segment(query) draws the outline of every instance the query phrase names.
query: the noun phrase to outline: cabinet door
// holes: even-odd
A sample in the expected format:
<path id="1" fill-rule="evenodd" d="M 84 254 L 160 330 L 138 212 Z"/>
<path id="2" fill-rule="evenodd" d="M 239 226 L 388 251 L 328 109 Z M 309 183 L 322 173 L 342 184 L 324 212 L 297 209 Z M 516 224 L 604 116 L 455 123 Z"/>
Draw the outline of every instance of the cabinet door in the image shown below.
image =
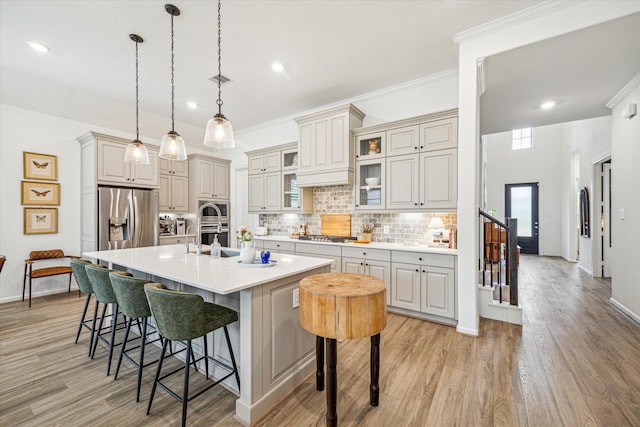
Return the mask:
<path id="1" fill-rule="evenodd" d="M 280 151 L 274 151 L 276 152 L 268 153 L 264 154 L 264 172 L 273 172 L 281 170 L 281 155 Z"/>
<path id="2" fill-rule="evenodd" d="M 329 168 L 341 168 L 348 167 L 352 155 L 349 142 L 350 129 L 348 129 L 348 114 L 342 114 L 338 116 L 330 119 L 330 130 L 328 147 L 330 148 L 329 157 Z"/>
<path id="3" fill-rule="evenodd" d="M 385 208 L 385 159 L 373 159 L 371 160 L 361 160 L 356 162 L 355 206 L 356 210 L 374 209 L 379 210 Z M 369 179 L 376 179 L 378 184 L 371 184 L 366 181 Z"/>
<path id="4" fill-rule="evenodd" d="M 131 166 L 131 175 L 130 180 L 132 184 L 151 186 L 157 187 L 159 183 L 158 160 L 159 159 L 157 150 L 148 149 L 150 163 L 149 165 L 133 164 Z"/>
<path id="5" fill-rule="evenodd" d="M 225 163 L 213 163 L 213 188 L 212 197 L 216 199 L 221 199 L 228 200 L 230 197 L 229 170 L 229 165 Z"/>
<path id="6" fill-rule="evenodd" d="M 159 209 L 161 212 L 171 210 L 171 194 L 172 190 L 171 185 L 171 176 L 169 175 L 161 174 L 159 177 L 159 182 L 160 186 L 159 191 Z"/>
<path id="7" fill-rule="evenodd" d="M 181 161 L 173 160 L 175 161 L 171 161 L 171 169 L 173 173 L 173 175 L 177 176 L 188 177 L 188 161 Z"/>
<path id="8" fill-rule="evenodd" d="M 312 148 L 312 168 L 315 170 L 327 169 L 329 167 L 330 143 L 330 123 L 329 119 L 324 119 L 314 122 L 314 145 Z"/>
<path id="9" fill-rule="evenodd" d="M 261 155 L 248 156 L 248 171 L 249 175 L 264 173 L 264 157 L 265 156 Z"/>
<path id="10" fill-rule="evenodd" d="M 264 186 L 264 174 L 259 174 L 257 175 L 250 175 L 248 178 L 248 208 L 249 212 L 254 213 L 260 213 L 264 212 L 265 201 Z"/>
<path id="11" fill-rule="evenodd" d="M 422 279 L 422 294 L 420 310 L 425 313 L 451 318 L 455 318 L 455 294 L 454 269 L 443 268 L 439 267 L 423 266 L 421 271 Z"/>
<path id="12" fill-rule="evenodd" d="M 299 169 L 302 171 L 308 171 L 313 169 L 313 153 L 315 142 L 314 123 L 312 122 L 299 126 L 299 140 L 298 144 L 299 162 Z"/>
<path id="13" fill-rule="evenodd" d="M 386 134 L 387 138 L 388 156 L 403 155 L 417 153 L 419 150 L 420 143 L 419 138 L 419 128 L 418 124 L 413 126 L 408 126 L 400 128 L 388 130 Z"/>
<path id="14" fill-rule="evenodd" d="M 172 165 L 171 167 L 172 161 L 163 158 L 159 158 L 159 173 L 162 174 L 171 174 L 172 172 Z"/>
<path id="15" fill-rule="evenodd" d="M 365 260 L 365 274 L 383 281 L 386 286 L 386 300 L 388 306 L 391 302 L 391 271 L 390 263 L 388 262 L 375 261 Z"/>
<path id="16" fill-rule="evenodd" d="M 422 148 L 422 151 L 430 151 L 435 150 L 448 149 L 457 147 L 457 117 L 425 123 L 420 125 L 420 144 Z"/>
<path id="17" fill-rule="evenodd" d="M 264 176 L 264 186 L 263 190 L 265 195 L 264 204 L 265 209 L 262 211 L 275 212 L 281 211 L 281 172 L 265 173 Z"/>
<path id="18" fill-rule="evenodd" d="M 202 198 L 209 199 L 213 197 L 214 191 L 213 183 L 214 179 L 214 166 L 213 162 L 200 159 L 197 159 L 196 164 L 197 169 L 195 172 L 197 179 L 195 192 L 196 198 Z"/>
<path id="19" fill-rule="evenodd" d="M 420 310 L 420 267 L 417 265 L 403 264 L 393 264 L 392 271 L 391 306 L 418 311 Z"/>
<path id="20" fill-rule="evenodd" d="M 420 207 L 428 209 L 456 209 L 457 205 L 457 148 L 424 153 L 420 154 Z"/>
<path id="21" fill-rule="evenodd" d="M 172 186 L 171 196 L 172 210 L 179 212 L 188 212 L 188 183 L 189 181 L 187 177 L 177 176 L 172 176 Z"/>
<path id="22" fill-rule="evenodd" d="M 387 191 L 386 198 L 386 209 L 414 209 L 419 208 L 418 202 L 419 198 L 419 173 L 418 168 L 419 154 L 389 157 L 386 160 Z"/>
<path id="23" fill-rule="evenodd" d="M 130 164 L 124 162 L 124 156 L 126 149 L 126 145 L 113 142 L 98 140 L 97 180 L 118 183 L 128 184 L 130 179 L 129 174 L 130 168 Z"/>
<path id="24" fill-rule="evenodd" d="M 363 259 L 347 258 L 342 257 L 342 273 L 362 274 L 366 273 L 365 272 L 364 263 Z"/>

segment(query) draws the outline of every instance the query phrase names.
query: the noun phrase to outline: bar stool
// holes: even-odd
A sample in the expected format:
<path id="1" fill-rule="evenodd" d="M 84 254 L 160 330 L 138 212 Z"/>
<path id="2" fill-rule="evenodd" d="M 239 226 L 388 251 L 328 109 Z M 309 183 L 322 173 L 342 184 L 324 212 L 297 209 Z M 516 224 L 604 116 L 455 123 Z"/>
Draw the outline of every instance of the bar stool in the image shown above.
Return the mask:
<path id="1" fill-rule="evenodd" d="M 96 298 L 93 318 L 89 320 L 86 319 L 86 314 L 91 298 L 94 293 L 92 285 L 87 275 L 85 268 L 86 265 L 92 265 L 89 261 L 78 259 L 71 259 L 70 264 L 73 274 L 80 291 L 87 295 L 81 319 L 80 320 L 76 337 L 75 342 L 77 345 L 80 334 L 83 327 L 90 331 L 90 337 L 88 354 L 90 357 L 93 342 L 97 315 L 99 302 Z"/>
<path id="2" fill-rule="evenodd" d="M 145 346 L 147 342 L 148 318 L 152 316 L 144 289 L 144 284 L 151 282 L 146 279 L 138 278 L 124 275 L 119 272 L 110 272 L 109 277 L 120 309 L 127 319 L 127 324 L 114 378 L 116 380 L 118 376 L 123 357 L 138 368 L 136 402 L 140 400 L 140 393 L 143 368 L 157 362 L 157 360 L 147 364 L 144 363 Z M 135 320 L 140 330 L 140 334 L 141 341 L 138 346 L 127 349 L 126 347 L 130 331 L 134 320 Z M 140 348 L 138 361 L 136 361 L 126 353 L 133 350 Z M 140 319 L 142 319 L 142 328 L 140 329 Z"/>
<path id="3" fill-rule="evenodd" d="M 91 282 L 97 301 L 103 304 L 103 308 L 91 352 L 91 358 L 93 360 L 99 339 L 107 344 L 109 348 L 108 357 L 107 375 L 110 375 L 110 371 L 114 345 L 120 345 L 120 343 L 115 344 L 115 336 L 118 325 L 117 322 L 119 310 L 118 301 L 114 292 L 109 276 L 110 270 L 102 266 L 90 264 L 85 266 L 86 272 L 88 277 Z M 110 303 L 112 306 L 110 331 L 110 339 L 103 338 L 102 328 L 107 308 Z"/>
<path id="4" fill-rule="evenodd" d="M 147 411 L 149 415 L 157 385 L 162 388 L 175 398 L 182 403 L 182 427 L 186 425 L 187 406 L 188 402 L 234 374 L 239 388 L 240 384 L 237 367 L 230 341 L 227 326 L 239 319 L 236 312 L 228 308 L 216 304 L 204 302 L 203 298 L 199 295 L 171 290 L 167 289 L 164 285 L 156 283 L 148 283 L 144 287 L 152 314 L 155 320 L 159 334 L 165 338 L 150 397 Z M 205 355 L 195 360 L 205 360 L 206 377 L 209 378 L 208 365 L 210 361 L 231 372 L 189 397 L 188 389 L 189 379 L 189 362 L 192 351 L 191 340 L 203 337 Z M 182 398 L 165 385 L 161 381 L 180 370 L 175 370 L 160 377 L 167 346 L 170 341 L 186 341 L 184 385 Z M 225 363 L 208 355 L 207 333 L 223 327 L 232 365 L 231 368 Z"/>

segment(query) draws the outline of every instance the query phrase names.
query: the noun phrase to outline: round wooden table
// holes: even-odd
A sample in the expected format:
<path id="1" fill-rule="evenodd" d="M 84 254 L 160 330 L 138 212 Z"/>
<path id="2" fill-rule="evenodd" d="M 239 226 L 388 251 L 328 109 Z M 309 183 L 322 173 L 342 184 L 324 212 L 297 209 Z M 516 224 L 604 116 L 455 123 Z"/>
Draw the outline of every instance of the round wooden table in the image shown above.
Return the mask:
<path id="1" fill-rule="evenodd" d="M 371 337 L 370 364 L 371 383 L 370 388 L 370 404 L 377 407 L 379 399 L 379 390 L 380 332 L 385 328 L 387 320 L 386 297 L 386 287 L 384 282 L 370 276 L 345 273 L 328 273 L 309 276 L 300 281 L 299 298 L 300 307 L 299 312 L 300 321 L 303 328 L 316 335 L 316 384 L 317 390 L 324 390 L 324 343 L 326 339 L 326 361 L 327 366 L 326 391 L 327 409 L 326 426 L 337 426 L 337 374 L 336 370 L 337 358 L 336 339 L 345 339 Z"/>

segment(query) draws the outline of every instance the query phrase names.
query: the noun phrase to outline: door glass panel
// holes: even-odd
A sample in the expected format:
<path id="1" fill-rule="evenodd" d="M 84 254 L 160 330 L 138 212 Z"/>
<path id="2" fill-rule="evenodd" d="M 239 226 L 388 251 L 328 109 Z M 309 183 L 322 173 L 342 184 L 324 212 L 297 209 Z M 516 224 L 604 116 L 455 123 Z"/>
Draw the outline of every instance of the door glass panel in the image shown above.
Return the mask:
<path id="1" fill-rule="evenodd" d="M 532 237 L 532 225 L 531 210 L 532 196 L 531 187 L 527 186 L 528 187 L 511 187 L 511 211 L 510 216 L 513 218 L 517 218 L 518 222 L 518 229 L 517 234 L 521 237 Z"/>

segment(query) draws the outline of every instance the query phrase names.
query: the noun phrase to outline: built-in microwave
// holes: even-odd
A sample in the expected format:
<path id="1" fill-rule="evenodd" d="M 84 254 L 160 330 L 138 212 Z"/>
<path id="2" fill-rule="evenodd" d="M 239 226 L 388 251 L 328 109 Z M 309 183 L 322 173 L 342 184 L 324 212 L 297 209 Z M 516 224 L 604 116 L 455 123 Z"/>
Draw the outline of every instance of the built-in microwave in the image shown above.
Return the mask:
<path id="1" fill-rule="evenodd" d="M 220 217 L 218 217 L 218 214 L 215 209 L 211 207 L 207 207 L 203 209 L 201 220 L 203 222 L 216 222 L 221 221 L 228 222 L 229 218 L 229 204 L 225 202 L 222 202 L 210 200 L 199 200 L 198 204 L 198 208 L 207 203 L 212 203 L 216 205 L 220 211 Z"/>

